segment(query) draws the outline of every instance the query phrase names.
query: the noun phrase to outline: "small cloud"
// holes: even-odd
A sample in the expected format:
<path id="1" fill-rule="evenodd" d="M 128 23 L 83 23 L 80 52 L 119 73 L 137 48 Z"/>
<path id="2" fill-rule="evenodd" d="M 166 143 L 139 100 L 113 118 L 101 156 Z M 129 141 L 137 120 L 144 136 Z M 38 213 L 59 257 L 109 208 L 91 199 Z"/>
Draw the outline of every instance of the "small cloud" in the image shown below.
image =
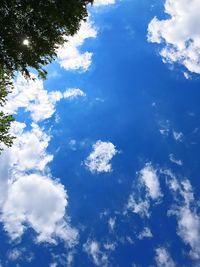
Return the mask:
<path id="1" fill-rule="evenodd" d="M 146 238 L 150 238 L 153 237 L 153 236 L 150 229 L 147 227 L 145 227 L 142 232 L 138 235 L 138 239 L 142 240 L 142 239 Z"/>
<path id="2" fill-rule="evenodd" d="M 101 6 L 105 6 L 113 4 L 115 4 L 115 0 L 94 0 L 94 6 L 98 6 L 97 7 Z"/>
<path id="3" fill-rule="evenodd" d="M 175 203 L 172 208 L 168 212 L 168 216 L 176 216 L 177 220 L 177 233 L 182 239 L 185 244 L 189 245 L 190 249 L 189 253 L 192 259 L 199 260 L 200 258 L 200 238 L 199 240 L 200 232 L 200 216 L 198 212 L 199 207 L 194 195 L 193 189 L 189 180 L 187 179 L 179 181 L 174 176 L 169 173 L 169 176 L 167 180 L 167 184 L 174 197 Z"/>
<path id="4" fill-rule="evenodd" d="M 67 89 L 63 94 L 64 99 L 65 98 L 69 98 L 71 99 L 76 98 L 80 96 L 86 96 L 86 95 L 83 91 L 78 88 L 69 88 L 71 89 Z"/>
<path id="5" fill-rule="evenodd" d="M 136 183 L 136 186 L 138 190 L 133 191 L 130 195 L 128 199 L 128 202 L 125 209 L 124 214 L 126 214 L 128 209 L 129 210 L 143 218 L 143 217 L 147 217 L 149 218 L 151 214 L 150 211 L 150 207 L 152 202 L 158 203 L 163 196 L 163 195 L 160 188 L 159 178 L 157 172 L 157 170 L 150 164 L 152 163 L 146 163 L 143 169 L 141 169 L 138 173 L 138 179 Z"/>
<path id="6" fill-rule="evenodd" d="M 183 141 L 183 137 L 184 137 L 182 132 L 179 132 L 173 131 L 173 135 L 174 139 L 178 142 L 182 142 Z"/>
<path id="7" fill-rule="evenodd" d="M 108 223 L 110 230 L 111 231 L 113 231 L 115 227 L 116 221 L 116 217 L 112 218 L 109 218 Z"/>
<path id="8" fill-rule="evenodd" d="M 156 254 L 155 259 L 158 267 L 174 267 L 176 266 L 175 262 L 174 262 L 166 248 L 162 247 L 160 247 L 156 249 Z"/>
<path id="9" fill-rule="evenodd" d="M 180 166 L 184 165 L 183 164 L 182 161 L 175 158 L 173 154 L 170 154 L 169 157 L 170 161 Z"/>
<path id="10" fill-rule="evenodd" d="M 141 182 L 145 185 L 149 195 L 154 200 L 163 196 L 161 192 L 159 181 L 159 180 L 156 169 L 154 169 L 152 165 L 149 163 L 147 163 L 143 169 L 139 172 Z"/>
<path id="11" fill-rule="evenodd" d="M 76 149 L 77 143 L 78 142 L 74 139 L 72 139 L 69 141 L 69 145 L 71 149 L 75 151 L 77 148 Z"/>
<path id="12" fill-rule="evenodd" d="M 14 249 L 10 251 L 9 251 L 8 255 L 8 259 L 11 261 L 15 261 L 21 257 L 22 255 L 22 251 L 18 249 Z"/>
<path id="13" fill-rule="evenodd" d="M 85 164 L 86 166 L 92 173 L 97 172 L 97 173 L 104 172 L 111 172 L 112 170 L 112 168 L 110 162 L 111 160 L 117 153 L 118 152 L 115 147 L 111 142 L 104 142 L 100 140 L 98 140 L 93 146 L 93 150 L 90 155 L 89 155 L 85 161 Z"/>
<path id="14" fill-rule="evenodd" d="M 116 247 L 116 244 L 114 243 L 110 243 L 108 242 L 104 244 L 104 247 L 105 249 L 110 251 L 114 251 Z"/>

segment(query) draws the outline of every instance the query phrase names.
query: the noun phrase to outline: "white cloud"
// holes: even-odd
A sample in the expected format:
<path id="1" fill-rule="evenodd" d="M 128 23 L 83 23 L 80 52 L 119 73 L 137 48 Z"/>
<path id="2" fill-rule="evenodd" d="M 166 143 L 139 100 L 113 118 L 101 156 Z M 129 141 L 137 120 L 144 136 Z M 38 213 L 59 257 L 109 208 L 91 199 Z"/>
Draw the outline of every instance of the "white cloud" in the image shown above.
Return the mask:
<path id="1" fill-rule="evenodd" d="M 97 241 L 91 240 L 89 239 L 86 244 L 84 244 L 83 248 L 84 250 L 92 260 L 95 265 L 105 267 L 103 266 L 108 266 L 108 255 L 104 252 L 101 251 L 99 243 Z"/>
<path id="2" fill-rule="evenodd" d="M 26 80 L 25 78 L 20 75 L 19 75 L 14 83 L 14 88 L 12 92 L 8 96 L 8 101 L 6 105 L 4 107 L 4 111 L 13 114 L 17 113 L 18 109 L 21 108 L 25 108 L 25 110 L 30 112 L 31 113 L 31 117 L 35 122 L 42 121 L 42 120 L 50 118 L 55 111 L 53 103 L 50 101 L 48 93 L 44 88 L 42 80 L 37 79 L 35 75 L 31 76 L 36 79 L 35 80 L 29 79 L 31 80 Z"/>
<path id="3" fill-rule="evenodd" d="M 12 127 L 14 127 L 13 131 L 17 138 L 14 143 L 14 144 L 8 151 L 10 160 L 9 162 L 10 168 L 14 168 L 14 171 L 32 171 L 30 170 L 39 171 L 44 171 L 46 166 L 53 158 L 53 155 L 47 154 L 46 150 L 50 141 L 50 137 L 44 132 L 42 130 L 37 124 L 31 124 L 32 128 L 28 131 L 21 128 L 26 126 L 15 121 Z M 20 129 L 15 129 L 18 127 Z"/>
<path id="4" fill-rule="evenodd" d="M 162 195 L 160 187 L 159 179 L 157 173 L 157 171 L 153 168 L 151 164 L 147 163 L 143 169 L 139 172 L 141 182 L 145 185 L 147 190 L 150 197 L 155 200 L 156 199 L 162 197 Z"/>
<path id="5" fill-rule="evenodd" d="M 11 127 L 11 134 L 17 137 L 14 142 L 13 146 L 10 148 L 5 148 L 3 152 L 0 156 L 0 174 L 1 172 L 0 181 L 0 208 L 4 201 L 8 187 L 9 181 L 16 180 L 16 175 L 21 173 L 34 172 L 45 172 L 47 169 L 47 165 L 53 158 L 53 156 L 47 153 L 46 149 L 51 138 L 37 125 L 33 123 L 31 129 L 26 131 L 26 124 L 15 121 Z"/>
<path id="6" fill-rule="evenodd" d="M 105 249 L 110 251 L 114 251 L 116 247 L 116 243 L 108 242 L 106 243 L 104 243 L 104 247 Z"/>
<path id="7" fill-rule="evenodd" d="M 149 209 L 150 207 L 150 201 L 148 199 L 142 200 L 140 197 L 138 201 L 135 200 L 135 195 L 133 194 L 132 193 L 129 197 L 127 207 L 127 209 L 132 211 L 134 213 L 138 214 L 142 217 L 150 217 Z"/>
<path id="8" fill-rule="evenodd" d="M 161 247 L 156 249 L 156 254 L 155 259 L 158 267 L 174 267 L 176 266 L 168 251 L 163 247 Z"/>
<path id="9" fill-rule="evenodd" d="M 15 261 L 21 257 L 22 253 L 22 251 L 18 249 L 14 249 L 10 251 L 9 251 L 8 255 L 8 259 L 11 261 Z"/>
<path id="10" fill-rule="evenodd" d="M 81 90 L 77 88 L 69 88 L 71 89 L 67 89 L 63 94 L 63 97 L 66 98 L 71 98 L 71 99 L 81 96 L 86 96 L 86 94 Z"/>
<path id="11" fill-rule="evenodd" d="M 10 249 L 12 250 L 8 251 L 7 255 L 7 259 L 10 261 L 18 261 L 23 259 L 23 261 L 25 261 L 29 263 L 34 259 L 34 255 L 33 252 L 28 251 L 25 247 L 17 247 L 19 248 Z M 17 264 L 16 266 L 18 266 Z"/>
<path id="12" fill-rule="evenodd" d="M 18 76 L 14 84 L 14 90 L 9 96 L 4 111 L 16 114 L 19 108 L 24 108 L 24 111 L 29 111 L 33 121 L 28 128 L 25 123 L 17 122 L 12 123 L 11 132 L 16 138 L 12 147 L 4 151 L 0 156 L 0 169 L 1 173 L 0 182 L 0 210 L 1 214 L 0 219 L 3 224 L 5 230 L 9 235 L 12 240 L 21 237 L 26 229 L 30 227 L 35 231 L 37 238 L 37 242 L 56 242 L 58 238 L 64 240 L 67 245 L 71 246 L 76 243 L 78 234 L 76 229 L 74 229 L 70 226 L 69 221 L 66 216 L 67 198 L 67 194 L 62 184 L 53 180 L 48 167 L 48 163 L 53 160 L 53 155 L 48 154 L 47 149 L 51 138 L 43 129 L 35 123 L 51 117 L 55 111 L 55 103 L 63 98 L 71 98 L 85 95 L 80 89 L 73 88 L 68 91 L 71 93 L 63 93 L 56 91 L 48 93 L 43 86 L 43 82 L 35 77 L 35 80 L 25 80 L 22 76 Z"/>
<path id="13" fill-rule="evenodd" d="M 66 38 L 67 42 L 62 45 L 57 51 L 58 61 L 61 67 L 65 68 L 67 70 L 78 70 L 87 71 L 91 64 L 92 60 L 92 53 L 87 51 L 83 53 L 80 52 L 79 48 L 82 46 L 86 39 L 91 38 L 95 38 L 97 34 L 96 30 L 92 24 L 92 23 L 89 19 L 85 22 L 82 22 L 81 26 L 78 32 L 73 36 L 68 37 Z"/>
<path id="14" fill-rule="evenodd" d="M 139 178 L 136 185 L 137 189 L 133 192 L 130 194 L 126 208 L 125 212 L 126 214 L 126 210 L 130 210 L 134 213 L 139 215 L 142 217 L 150 217 L 151 213 L 150 212 L 150 207 L 153 200 L 156 204 L 160 200 L 163 195 L 160 188 L 159 178 L 157 174 L 157 170 L 152 167 L 151 163 L 146 163 L 143 169 L 141 169 L 138 173 Z M 145 192 L 143 192 L 144 190 L 145 188 Z"/>
<path id="15" fill-rule="evenodd" d="M 20 238 L 27 227 L 32 227 L 37 234 L 37 242 L 55 242 L 57 237 L 61 238 L 66 241 L 69 246 L 74 245 L 77 237 L 77 231 L 71 228 L 64 218 L 65 216 L 65 210 L 67 206 L 67 194 L 62 185 L 45 176 L 42 176 L 38 174 L 31 174 L 18 177 L 18 179 L 10 184 L 7 197 L 3 205 L 1 219 L 4 225 L 4 227 L 12 239 Z"/>
<path id="16" fill-rule="evenodd" d="M 113 231 L 115 227 L 116 221 L 116 217 L 112 218 L 110 217 L 108 221 L 108 223 L 110 231 Z"/>
<path id="17" fill-rule="evenodd" d="M 42 120 L 48 119 L 54 114 L 55 110 L 55 104 L 62 99 L 72 99 L 81 96 L 85 96 L 85 93 L 81 89 L 77 88 L 71 88 L 67 89 L 64 93 L 57 91 L 48 92 L 44 87 L 43 81 L 39 79 L 33 74 L 31 74 L 34 79 L 26 80 L 23 76 L 19 75 L 14 83 L 14 87 L 12 92 L 8 96 L 8 101 L 3 108 L 4 112 L 7 112 L 11 114 L 15 114 L 18 112 L 19 108 L 23 108 L 30 113 L 32 120 L 35 122 L 44 121 Z"/>
<path id="18" fill-rule="evenodd" d="M 99 7 L 100 6 L 104 6 L 112 4 L 115 4 L 115 0 L 94 0 L 94 5 Z"/>
<path id="19" fill-rule="evenodd" d="M 180 166 L 184 165 L 183 164 L 182 161 L 175 158 L 173 154 L 170 154 L 169 157 L 170 161 Z"/>
<path id="20" fill-rule="evenodd" d="M 145 238 L 149 238 L 153 237 L 151 230 L 147 227 L 144 227 L 143 231 L 140 233 L 139 232 L 138 239 L 140 239 L 141 240 Z"/>
<path id="21" fill-rule="evenodd" d="M 157 19 L 155 16 L 148 26 L 148 40 L 151 42 L 159 43 L 164 43 L 164 47 L 160 53 L 163 58 L 164 62 L 169 62 L 171 63 L 176 62 L 180 63 L 186 67 L 190 72 L 200 73 L 200 4 L 199 0 L 191 0 L 188 4 L 188 0 L 165 0 L 165 13 L 170 16 L 169 18 L 162 20 Z"/>
<path id="22" fill-rule="evenodd" d="M 182 142 L 183 141 L 183 137 L 184 137 L 182 132 L 179 132 L 173 131 L 173 136 L 176 141 Z"/>
<path id="23" fill-rule="evenodd" d="M 184 243 L 190 246 L 190 256 L 194 259 L 200 259 L 200 216 L 197 211 L 198 209 L 198 204 L 194 197 L 194 193 L 190 181 L 186 179 L 180 182 L 174 177 L 171 175 L 167 182 L 169 188 L 173 194 L 175 199 L 176 203 L 173 207 L 168 213 L 170 215 L 175 215 L 177 219 L 177 234 L 180 236 Z"/>
<path id="24" fill-rule="evenodd" d="M 98 140 L 93 146 L 93 150 L 90 155 L 89 155 L 85 161 L 85 164 L 88 169 L 92 172 L 111 172 L 112 170 L 110 162 L 111 160 L 117 153 L 118 152 L 115 147 L 111 142 L 103 142 L 100 140 Z"/>

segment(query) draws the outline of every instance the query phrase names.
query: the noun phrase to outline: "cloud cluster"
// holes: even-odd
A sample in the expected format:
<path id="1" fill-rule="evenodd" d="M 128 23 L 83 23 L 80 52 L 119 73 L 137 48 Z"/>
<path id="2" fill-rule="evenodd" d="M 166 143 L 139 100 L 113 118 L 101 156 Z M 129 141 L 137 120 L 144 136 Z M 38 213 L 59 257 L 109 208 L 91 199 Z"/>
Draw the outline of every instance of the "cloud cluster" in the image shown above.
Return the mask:
<path id="1" fill-rule="evenodd" d="M 80 89 L 69 89 L 62 93 L 58 91 L 48 92 L 44 89 L 42 81 L 37 79 L 26 81 L 23 77 L 19 76 L 14 84 L 14 90 L 9 96 L 8 102 L 3 111 L 16 112 L 22 107 L 25 111 L 29 111 L 32 122 L 29 127 L 24 123 L 15 121 L 12 125 L 11 132 L 16 138 L 13 146 L 9 149 L 5 148 L 5 150 L 0 157 L 0 169 L 1 173 L 0 182 L 1 187 L 0 192 L 0 208 L 1 214 L 0 219 L 6 231 L 12 239 L 20 238 L 29 226 L 35 231 L 37 242 L 44 242 L 55 243 L 58 238 L 64 240 L 68 246 L 72 246 L 76 243 L 78 235 L 77 230 L 71 227 L 66 215 L 66 209 L 68 204 L 66 191 L 61 183 L 53 179 L 47 164 L 53 160 L 53 156 L 46 151 L 51 138 L 42 127 L 37 124 L 38 121 L 42 122 L 44 120 L 51 117 L 55 110 L 55 106 L 56 102 L 63 98 L 72 98 L 85 95 Z"/>
<path id="2" fill-rule="evenodd" d="M 90 155 L 89 155 L 85 161 L 85 164 L 86 166 L 92 173 L 97 172 L 97 173 L 104 172 L 111 172 L 112 170 L 111 164 L 110 162 L 111 160 L 117 153 L 118 152 L 114 145 L 110 142 L 104 142 L 100 140 L 98 140 L 93 146 L 93 150 Z"/>
<path id="3" fill-rule="evenodd" d="M 165 44 L 160 53 L 162 57 L 164 62 L 168 62 L 172 63 L 177 62 L 183 65 L 191 72 L 200 74 L 200 2 L 197 0 L 192 0 L 188 2 L 188 0 L 165 0 L 165 13 L 170 17 L 166 19 L 160 20 L 156 17 L 154 17 L 148 26 L 148 41 L 161 44 L 161 43 Z"/>

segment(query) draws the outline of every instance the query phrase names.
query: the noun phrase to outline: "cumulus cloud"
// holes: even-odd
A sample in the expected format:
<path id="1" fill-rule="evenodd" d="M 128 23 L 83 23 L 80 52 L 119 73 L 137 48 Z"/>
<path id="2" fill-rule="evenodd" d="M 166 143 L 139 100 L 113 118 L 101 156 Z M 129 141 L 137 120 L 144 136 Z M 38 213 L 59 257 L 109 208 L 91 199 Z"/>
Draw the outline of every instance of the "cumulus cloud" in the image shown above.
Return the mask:
<path id="1" fill-rule="evenodd" d="M 48 92 L 44 87 L 43 81 L 39 79 L 33 74 L 31 74 L 34 79 L 26 80 L 23 76 L 19 75 L 14 83 L 14 87 L 12 92 L 8 96 L 8 100 L 6 104 L 3 108 L 4 112 L 11 114 L 15 114 L 18 112 L 19 108 L 23 108 L 30 113 L 32 120 L 36 122 L 42 121 L 49 118 L 54 114 L 55 110 L 55 104 L 62 99 L 72 99 L 81 96 L 85 96 L 85 93 L 81 89 L 77 88 L 71 88 L 67 89 L 64 93 L 57 91 Z"/>
<path id="2" fill-rule="evenodd" d="M 161 44 L 161 43 L 165 44 L 160 53 L 162 57 L 164 62 L 171 62 L 169 63 L 177 62 L 183 65 L 191 72 L 200 74 L 200 7 L 200 2 L 197 0 L 191 0 L 188 4 L 188 0 L 165 0 L 165 13 L 169 15 L 169 18 L 160 20 L 156 17 L 154 17 L 148 26 L 148 41 Z"/>
<path id="3" fill-rule="evenodd" d="M 12 240 L 20 238 L 29 226 L 36 232 L 38 242 L 44 242 L 55 243 L 58 237 L 63 240 L 70 246 L 75 245 L 78 235 L 77 231 L 70 226 L 69 222 L 66 218 L 67 194 L 62 184 L 53 180 L 44 173 L 49 173 L 47 165 L 54 157 L 46 152 L 50 138 L 39 126 L 33 123 L 31 130 L 26 130 L 26 125 L 23 123 L 15 122 L 12 126 L 12 131 L 18 137 L 12 148 L 5 150 L 0 159 L 2 163 L 1 168 L 6 177 L 1 178 L 1 182 L 4 186 L 4 191 L 1 197 L 0 207 L 1 211 L 1 215 L 0 219 L 4 226 L 5 231 L 7 232 Z"/>
<path id="4" fill-rule="evenodd" d="M 118 152 L 115 147 L 111 142 L 104 142 L 100 140 L 98 140 L 93 146 L 93 150 L 90 155 L 89 155 L 85 161 L 85 164 L 88 169 L 92 172 L 99 172 L 97 173 L 104 172 L 111 172 L 112 170 L 111 164 L 110 162 L 111 160 L 117 153 Z"/>
<path id="5" fill-rule="evenodd" d="M 50 141 L 50 137 L 36 124 L 31 124 L 32 128 L 28 131 L 20 129 L 20 134 L 16 132 L 16 128 L 16 127 L 25 127 L 25 125 L 17 122 L 15 122 L 12 127 L 15 127 L 14 130 L 18 137 L 15 142 L 13 146 L 9 149 L 10 159 L 9 163 L 10 167 L 15 169 L 15 171 L 32 171 L 30 170 L 39 171 L 44 171 L 46 166 L 53 158 L 53 155 L 47 154 L 46 150 Z"/>
<path id="6" fill-rule="evenodd" d="M 147 190 L 150 197 L 155 200 L 156 199 L 162 197 L 162 195 L 160 187 L 159 179 L 156 171 L 151 164 L 147 163 L 143 169 L 139 172 L 141 182 L 145 185 Z"/>
<path id="7" fill-rule="evenodd" d="M 87 51 L 82 53 L 81 51 L 80 53 L 80 47 L 82 46 L 86 39 L 90 38 L 94 38 L 97 36 L 97 32 L 93 25 L 92 26 L 92 22 L 88 19 L 86 22 L 82 22 L 81 26 L 78 32 L 73 36 L 66 37 L 67 42 L 65 43 L 60 47 L 59 48 L 57 52 L 58 60 L 60 66 L 67 70 L 78 70 L 87 71 L 91 64 L 92 60 L 92 53 Z"/>
<path id="8" fill-rule="evenodd" d="M 35 231 L 37 238 L 37 242 L 46 242 L 55 243 L 58 238 L 63 239 L 68 246 L 72 246 L 76 243 L 78 234 L 77 230 L 71 227 L 69 221 L 66 216 L 67 200 L 67 194 L 62 184 L 53 180 L 48 167 L 48 163 L 53 160 L 53 156 L 46 151 L 51 138 L 37 122 L 41 122 L 46 119 L 51 117 L 55 111 L 55 103 L 63 98 L 72 98 L 85 95 L 80 89 L 76 88 L 69 89 L 62 93 L 58 91 L 48 93 L 43 86 L 43 82 L 35 77 L 35 80 L 25 80 L 22 76 L 18 76 L 14 84 L 14 91 L 9 95 L 7 105 L 3 107 L 5 112 L 16 113 L 21 107 L 25 111 L 29 111 L 33 122 L 28 126 L 24 123 L 16 121 L 12 123 L 11 132 L 16 138 L 12 147 L 4 151 L 0 156 L 0 169 L 1 173 L 0 182 L 0 208 L 1 214 L 0 219 L 3 224 L 5 230 L 9 235 L 12 240 L 20 238 L 29 226 Z"/>
<path id="9" fill-rule="evenodd" d="M 160 247 L 156 249 L 156 254 L 155 259 L 158 267 L 174 267 L 176 266 L 175 263 L 171 257 L 169 253 L 166 248 L 162 247 Z"/>
<path id="10" fill-rule="evenodd" d="M 8 101 L 6 105 L 4 107 L 4 111 L 13 114 L 17 113 L 18 109 L 21 108 L 25 108 L 25 110 L 30 112 L 31 114 L 32 119 L 36 122 L 46 119 L 50 118 L 55 111 L 54 106 L 51 102 L 49 98 L 48 93 L 44 88 L 42 80 L 37 79 L 35 75 L 31 76 L 36 79 L 35 80 L 29 79 L 31 80 L 26 80 L 25 78 L 20 75 L 19 75 L 14 83 L 14 87 L 12 92 L 8 96 Z"/>
<path id="11" fill-rule="evenodd" d="M 176 216 L 177 220 L 177 234 L 180 236 L 184 243 L 190 246 L 190 256 L 194 259 L 200 260 L 200 216 L 198 212 L 198 205 L 196 199 L 194 198 L 194 194 L 193 189 L 189 180 L 187 179 L 179 182 L 174 176 L 169 174 L 168 172 L 169 178 L 167 182 L 170 190 L 173 193 L 176 203 L 171 210 L 167 214 Z"/>
<path id="12" fill-rule="evenodd" d="M 26 130 L 26 124 L 15 121 L 11 127 L 11 134 L 17 137 L 12 147 L 10 148 L 5 148 L 3 153 L 0 156 L 0 174 L 1 172 L 0 181 L 0 193 L 0 207 L 3 202 L 7 192 L 9 181 L 15 180 L 17 174 L 31 172 L 45 172 L 47 165 L 53 158 L 53 156 L 47 153 L 46 150 L 50 140 L 50 137 L 37 125 L 34 122 L 29 130 Z"/>
<path id="13" fill-rule="evenodd" d="M 42 176 L 38 174 L 29 174 L 31 175 L 21 176 L 9 186 L 8 195 L 3 205 L 1 219 L 4 225 L 4 227 L 12 239 L 20 238 L 24 232 L 27 226 L 29 226 L 33 228 L 37 234 L 37 238 L 38 242 L 46 241 L 51 242 L 55 242 L 55 238 L 59 237 L 66 241 L 69 245 L 73 245 L 76 240 L 77 232 L 68 225 L 64 219 L 66 206 L 67 206 L 67 195 L 62 185 L 45 176 Z"/>

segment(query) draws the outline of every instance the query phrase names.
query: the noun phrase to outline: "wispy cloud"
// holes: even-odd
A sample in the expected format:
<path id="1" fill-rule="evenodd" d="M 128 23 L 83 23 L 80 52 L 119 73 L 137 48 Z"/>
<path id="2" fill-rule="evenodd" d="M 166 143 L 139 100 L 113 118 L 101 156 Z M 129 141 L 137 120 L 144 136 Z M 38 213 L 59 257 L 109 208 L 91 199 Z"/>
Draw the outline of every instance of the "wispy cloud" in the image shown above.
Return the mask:
<path id="1" fill-rule="evenodd" d="M 145 238 L 152 238 L 153 236 L 151 231 L 150 228 L 146 227 L 144 227 L 143 231 L 139 233 L 138 238 L 139 239 L 141 240 Z"/>
<path id="2" fill-rule="evenodd" d="M 128 203 L 127 204 L 126 209 L 131 211 L 141 216 L 142 217 L 150 217 L 150 209 L 151 203 L 152 201 L 156 203 L 158 201 L 163 197 L 160 186 L 159 178 L 157 170 L 153 167 L 151 163 L 146 163 L 144 167 L 138 173 L 138 179 L 136 183 L 137 190 L 133 190 L 128 199 Z"/>
<path id="3" fill-rule="evenodd" d="M 158 267 L 175 267 L 176 265 L 172 258 L 171 257 L 169 253 L 165 247 L 160 247 L 156 249 L 156 254 L 155 259 Z"/>
<path id="4" fill-rule="evenodd" d="M 177 233 L 182 239 L 184 243 L 190 246 L 190 255 L 193 259 L 200 260 L 200 216 L 198 212 L 198 204 L 194 196 L 193 189 L 189 180 L 187 179 L 179 181 L 168 171 L 168 186 L 174 197 L 175 205 L 169 210 L 168 214 L 176 216 L 177 220 L 178 230 L 177 228 Z"/>
<path id="5" fill-rule="evenodd" d="M 174 155 L 172 154 L 170 154 L 169 157 L 170 161 L 180 166 L 184 165 L 183 164 L 183 163 L 180 159 L 176 159 Z"/>
<path id="6" fill-rule="evenodd" d="M 96 266 L 100 266 L 104 267 L 108 266 L 108 254 L 106 252 L 102 252 L 101 248 L 100 250 L 100 245 L 97 241 L 89 239 L 88 239 L 87 243 L 84 244 L 83 248 L 84 250 L 92 260 L 93 262 Z"/>
<path id="7" fill-rule="evenodd" d="M 141 182 L 145 185 L 148 193 L 151 198 L 154 199 L 154 200 L 159 198 L 163 196 L 162 195 L 160 187 L 159 180 L 156 169 L 154 169 L 152 165 L 149 163 L 147 163 L 143 169 L 139 172 Z"/>

